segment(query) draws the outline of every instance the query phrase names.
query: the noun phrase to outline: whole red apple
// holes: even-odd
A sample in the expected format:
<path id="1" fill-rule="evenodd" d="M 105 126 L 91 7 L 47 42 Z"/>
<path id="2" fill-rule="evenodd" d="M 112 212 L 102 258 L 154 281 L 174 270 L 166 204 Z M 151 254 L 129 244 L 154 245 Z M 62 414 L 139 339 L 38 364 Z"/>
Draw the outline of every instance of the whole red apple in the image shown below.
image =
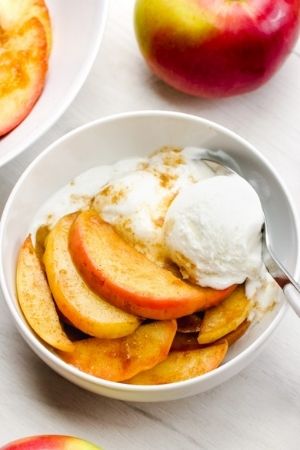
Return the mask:
<path id="1" fill-rule="evenodd" d="M 221 97 L 239 94 L 256 89 L 268 80 L 282 64 L 296 42 L 299 30 L 300 0 L 137 0 L 135 10 L 135 29 L 140 48 L 150 67 L 157 76 L 178 90 L 197 96 L 208 97 Z"/>
<path id="2" fill-rule="evenodd" d="M 84 440 L 75 437 L 58 435 L 43 435 L 39 436 L 34 436 L 21 439 L 10 443 L 1 448 L 0 450 L 101 450 L 101 448 L 94 445 Z"/>

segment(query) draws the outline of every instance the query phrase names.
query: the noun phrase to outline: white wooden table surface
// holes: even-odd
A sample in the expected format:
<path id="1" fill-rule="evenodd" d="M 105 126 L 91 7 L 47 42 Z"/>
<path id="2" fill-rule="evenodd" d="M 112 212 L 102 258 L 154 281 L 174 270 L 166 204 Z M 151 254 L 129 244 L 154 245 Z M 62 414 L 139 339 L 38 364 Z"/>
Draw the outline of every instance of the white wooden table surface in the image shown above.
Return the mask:
<path id="1" fill-rule="evenodd" d="M 106 450 L 153 449 L 178 450 L 214 449 L 231 450 L 298 450 L 300 446 L 300 322 L 290 310 L 258 359 L 239 375 L 218 388 L 196 397 L 168 403 L 152 404 L 129 404 L 98 397 L 74 386 L 54 373 L 33 354 L 19 335 L 3 301 L 0 302 L 0 444 L 27 435 L 53 433 L 77 435 L 103 445 Z M 27 152 L 0 170 L 0 213 L 16 180 L 31 160 L 50 143 L 68 131 L 88 121 L 110 114 L 129 110 L 148 109 L 178 110 L 199 115 L 227 126 L 248 139 L 266 155 L 282 176 L 300 209 L 300 44 L 295 50 L 281 70 L 270 83 L 255 93 L 231 99 L 207 101 L 191 98 L 171 90 L 149 73 L 139 54 L 133 33 L 132 14 L 134 0 L 112 0 L 104 40 L 93 69 L 84 87 L 70 108 L 56 125 Z"/>

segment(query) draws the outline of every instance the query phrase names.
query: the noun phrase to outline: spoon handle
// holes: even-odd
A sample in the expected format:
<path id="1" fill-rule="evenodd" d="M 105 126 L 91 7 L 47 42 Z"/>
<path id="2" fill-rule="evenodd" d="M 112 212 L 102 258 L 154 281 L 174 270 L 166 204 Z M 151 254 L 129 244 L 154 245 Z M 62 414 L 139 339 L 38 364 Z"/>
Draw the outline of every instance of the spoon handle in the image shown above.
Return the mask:
<path id="1" fill-rule="evenodd" d="M 288 285 L 287 283 L 283 289 L 284 294 L 290 305 L 298 316 L 300 317 L 300 293 L 299 289 L 297 289 L 295 285 L 294 285 L 290 283 Z"/>

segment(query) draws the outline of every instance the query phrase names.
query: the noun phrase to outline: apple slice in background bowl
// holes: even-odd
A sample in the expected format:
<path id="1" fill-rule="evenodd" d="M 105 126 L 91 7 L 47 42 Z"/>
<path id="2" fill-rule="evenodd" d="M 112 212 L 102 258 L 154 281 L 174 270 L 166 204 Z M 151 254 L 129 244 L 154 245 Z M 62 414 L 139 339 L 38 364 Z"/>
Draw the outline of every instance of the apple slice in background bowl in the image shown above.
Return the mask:
<path id="1" fill-rule="evenodd" d="M 5 136 L 19 125 L 28 115 L 41 94 L 45 84 L 47 74 L 48 62 L 47 57 L 48 53 L 47 40 L 45 30 L 42 24 L 36 17 L 32 17 L 7 35 L 4 35 L 1 59 L 1 73 L 0 108 L 1 112 L 0 121 L 0 137 Z"/>
<path id="2" fill-rule="evenodd" d="M 0 138 L 0 167 L 28 148 L 32 144 L 56 122 L 73 100 L 82 86 L 91 68 L 96 56 L 102 39 L 107 13 L 108 0 L 86 2 L 83 10 L 81 0 L 52 0 L 47 2 L 52 24 L 52 42 L 42 14 L 38 10 L 39 2 L 34 0 L 34 14 L 37 14 L 45 29 L 44 35 L 38 39 L 45 40 L 45 59 L 47 55 L 47 50 L 51 45 L 51 50 L 47 75 L 45 81 L 46 65 L 42 65 L 39 70 L 34 72 L 30 92 L 26 91 L 23 112 L 16 117 L 8 107 L 8 115 L 3 131 L 11 131 Z M 13 27 L 16 14 L 14 8 L 8 9 L 6 1 L 0 0 L 0 19 L 3 19 L 5 10 L 4 24 L 8 27 Z M 32 2 L 27 0 L 17 4 L 21 9 Z M 39 27 L 35 25 L 35 34 L 38 34 Z M 45 84 L 42 93 L 41 92 L 44 80 Z M 0 101 L 2 112 L 4 107 Z"/>

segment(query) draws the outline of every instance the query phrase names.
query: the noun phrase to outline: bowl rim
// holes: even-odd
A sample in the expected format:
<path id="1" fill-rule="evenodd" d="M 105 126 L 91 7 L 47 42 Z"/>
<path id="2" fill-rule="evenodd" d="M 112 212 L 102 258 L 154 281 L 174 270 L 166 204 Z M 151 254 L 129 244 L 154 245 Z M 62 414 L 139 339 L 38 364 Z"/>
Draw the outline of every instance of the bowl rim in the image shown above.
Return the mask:
<path id="1" fill-rule="evenodd" d="M 77 72 L 76 80 L 72 85 L 72 87 L 58 108 L 43 124 L 39 129 L 32 134 L 25 145 L 19 144 L 11 151 L 2 157 L 0 155 L 0 168 L 4 166 L 25 151 L 47 132 L 60 118 L 75 99 L 85 82 L 92 68 L 99 50 L 103 37 L 108 14 L 109 0 L 102 0 L 102 12 L 99 16 L 99 22 L 98 27 L 99 31 L 96 39 L 92 42 L 89 54 L 85 62 Z"/>
<path id="2" fill-rule="evenodd" d="M 280 185 L 288 203 L 295 226 L 297 245 L 296 261 L 293 275 L 300 276 L 300 224 L 294 202 L 285 184 L 271 164 L 253 145 L 233 131 L 212 121 L 198 116 L 174 111 L 162 110 L 139 110 L 114 114 L 97 119 L 82 125 L 70 131 L 52 143 L 37 156 L 25 170 L 16 183 L 8 198 L 4 208 L 0 224 L 0 284 L 7 305 L 19 330 L 27 342 L 43 361 L 48 363 L 53 368 L 58 366 L 60 374 L 68 373 L 74 378 L 78 378 L 90 385 L 107 388 L 112 391 L 141 393 L 146 392 L 163 392 L 176 391 L 185 387 L 190 387 L 211 379 L 218 375 L 229 373 L 231 368 L 238 365 L 242 366 L 244 361 L 258 350 L 269 337 L 279 324 L 287 309 L 287 302 L 283 303 L 272 321 L 256 340 L 240 353 L 214 370 L 200 376 L 190 379 L 167 384 L 155 385 L 135 385 L 105 380 L 83 372 L 71 365 L 66 363 L 38 338 L 18 312 L 14 305 L 14 300 L 10 295 L 2 264 L 4 235 L 6 224 L 12 205 L 22 183 L 28 177 L 35 166 L 52 151 L 70 138 L 88 129 L 110 122 L 141 117 L 171 117 L 200 123 L 226 135 L 237 141 L 243 146 L 249 148 L 254 155 L 263 161 Z"/>

